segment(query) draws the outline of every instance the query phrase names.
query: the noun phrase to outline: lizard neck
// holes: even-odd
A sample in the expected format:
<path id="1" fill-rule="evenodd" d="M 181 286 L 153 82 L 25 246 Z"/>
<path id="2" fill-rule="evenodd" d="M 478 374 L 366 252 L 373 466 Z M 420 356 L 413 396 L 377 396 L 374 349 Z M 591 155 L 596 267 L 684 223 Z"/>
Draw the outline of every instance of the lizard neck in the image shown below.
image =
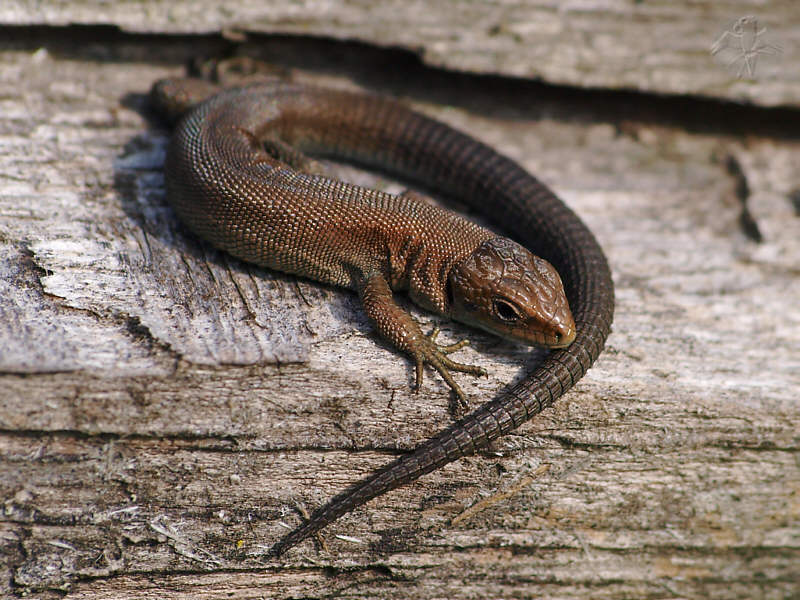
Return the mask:
<path id="1" fill-rule="evenodd" d="M 414 303 L 427 310 L 445 315 L 449 313 L 447 285 L 449 275 L 455 265 L 474 252 L 479 245 L 497 235 L 487 229 L 464 219 L 431 203 L 431 199 L 411 190 L 392 198 L 391 215 L 403 215 L 402 222 L 394 221 L 385 233 L 386 249 L 389 258 L 386 275 L 391 288 L 396 291 L 406 290 Z M 442 240 L 448 240 L 448 244 L 442 244 Z"/>
<path id="2" fill-rule="evenodd" d="M 485 240 L 493 238 L 496 234 L 476 226 L 462 234 L 457 248 L 443 248 L 439 240 L 444 239 L 437 233 L 426 235 L 418 245 L 407 244 L 404 249 L 414 249 L 402 258 L 405 265 L 402 283 L 412 301 L 423 309 L 443 315 L 449 315 L 451 304 L 448 292 L 448 280 L 453 267 L 472 254 Z"/>

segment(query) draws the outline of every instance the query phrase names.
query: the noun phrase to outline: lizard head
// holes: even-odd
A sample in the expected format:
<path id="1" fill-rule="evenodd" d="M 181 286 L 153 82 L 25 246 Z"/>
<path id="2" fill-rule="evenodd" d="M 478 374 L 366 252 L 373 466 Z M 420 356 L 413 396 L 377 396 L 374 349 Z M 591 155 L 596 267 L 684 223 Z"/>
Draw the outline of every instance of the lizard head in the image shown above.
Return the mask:
<path id="1" fill-rule="evenodd" d="M 576 329 L 560 277 L 552 265 L 508 238 L 497 237 L 485 241 L 468 256 L 452 268 L 448 278 L 448 301 L 451 317 L 467 324 L 478 327 L 505 338 L 531 345 L 559 348 L 568 346 L 575 339 Z"/>

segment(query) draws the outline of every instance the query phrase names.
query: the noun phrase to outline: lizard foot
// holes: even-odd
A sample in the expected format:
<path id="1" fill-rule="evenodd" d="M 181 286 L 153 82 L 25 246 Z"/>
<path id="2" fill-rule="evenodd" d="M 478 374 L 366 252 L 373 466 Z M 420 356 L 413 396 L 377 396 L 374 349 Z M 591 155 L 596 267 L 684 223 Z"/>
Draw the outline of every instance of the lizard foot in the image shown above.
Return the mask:
<path id="1" fill-rule="evenodd" d="M 487 371 L 481 367 L 459 363 L 450 359 L 447 355 L 469 345 L 469 340 L 464 340 L 448 345 L 438 345 L 435 340 L 441 329 L 436 326 L 431 333 L 423 337 L 420 343 L 412 353 L 416 366 L 416 373 L 415 392 L 421 388 L 423 377 L 423 370 L 424 364 L 428 364 L 436 370 L 456 395 L 462 407 L 469 405 L 466 397 L 461 389 L 451 376 L 450 371 L 464 372 L 479 376 L 487 376 Z"/>

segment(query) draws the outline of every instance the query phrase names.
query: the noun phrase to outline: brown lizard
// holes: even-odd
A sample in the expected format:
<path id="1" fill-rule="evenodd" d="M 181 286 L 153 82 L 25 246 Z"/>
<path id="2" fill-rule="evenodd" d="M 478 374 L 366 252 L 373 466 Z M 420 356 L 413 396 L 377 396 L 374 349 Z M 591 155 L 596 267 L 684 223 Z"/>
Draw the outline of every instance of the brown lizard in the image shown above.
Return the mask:
<path id="1" fill-rule="evenodd" d="M 395 462 L 327 503 L 303 525 L 272 546 L 276 556 L 363 503 L 490 443 L 547 407 L 579 379 L 598 356 L 609 333 L 613 312 L 613 286 L 605 257 L 591 233 L 575 215 L 542 184 L 511 161 L 469 137 L 386 98 L 276 81 L 223 90 L 198 79 L 158 81 L 151 94 L 157 106 L 172 119 L 182 118 L 173 135 L 164 167 L 168 198 L 182 220 L 201 237 L 245 261 L 355 290 L 379 334 L 412 358 L 416 368 L 416 389 L 421 385 L 424 363 L 434 367 L 461 400 L 465 397 L 449 371 L 484 374 L 483 369 L 453 361 L 448 355 L 467 344 L 437 345 L 437 330 L 425 336 L 416 321 L 393 300 L 393 291 L 405 290 L 419 306 L 510 339 L 556 349 L 525 379 Z M 393 195 L 345 183 L 319 174 L 309 156 L 333 157 L 377 168 L 472 205 L 526 246 L 426 202 L 416 191 Z"/>

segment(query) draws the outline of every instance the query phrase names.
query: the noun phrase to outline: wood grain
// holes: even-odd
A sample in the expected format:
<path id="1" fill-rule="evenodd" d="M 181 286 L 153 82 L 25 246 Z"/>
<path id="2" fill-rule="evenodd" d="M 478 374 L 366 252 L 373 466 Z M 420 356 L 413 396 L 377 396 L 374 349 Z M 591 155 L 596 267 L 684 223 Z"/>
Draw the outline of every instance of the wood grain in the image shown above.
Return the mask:
<path id="1" fill-rule="evenodd" d="M 385 0 L 365 3 L 361 0 L 294 0 L 290 2 L 243 2 L 132 0 L 110 3 L 99 0 L 79 0 L 66 3 L 44 3 L 33 0 L 6 0 L 0 8 L 0 22 L 19 25 L 114 25 L 131 32 L 185 34 L 225 32 L 239 42 L 250 33 L 271 33 L 360 41 L 373 45 L 407 49 L 427 65 L 460 71 L 538 79 L 570 86 L 607 89 L 634 89 L 653 93 L 692 94 L 769 106 L 800 105 L 800 60 L 800 15 L 795 0 L 696 2 L 668 0 L 628 1 L 589 1 L 505 0 L 501 2 L 476 2 L 468 0 Z M 711 48 L 727 31 L 733 33 L 738 19 L 755 16 L 760 34 L 750 41 L 745 37 L 730 37 L 722 51 L 712 55 Z"/>
<path id="2" fill-rule="evenodd" d="M 161 167 L 167 132 L 144 118 L 146 90 L 155 78 L 181 73 L 181 62 L 214 44 L 112 35 L 99 47 L 67 36 L 57 41 L 7 44 L 0 52 L 0 464 L 0 595 L 46 598 L 255 597 L 397 598 L 787 598 L 800 594 L 800 407 L 800 298 L 797 135 L 765 133 L 771 112 L 745 112 L 738 122 L 708 116 L 706 128 L 687 126 L 680 116 L 639 118 L 656 99 L 641 94 L 620 117 L 595 95 L 541 95 L 524 82 L 487 80 L 432 71 L 371 72 L 377 50 L 361 49 L 363 72 L 341 74 L 334 52 L 324 70 L 315 56 L 299 76 L 329 84 L 403 93 L 417 107 L 477 136 L 516 159 L 554 188 L 589 224 L 608 253 L 617 285 L 618 310 L 608 349 L 586 377 L 557 406 L 501 441 L 490 453 L 463 460 L 355 511 L 326 531 L 328 553 L 308 542 L 279 561 L 265 559 L 266 548 L 299 519 L 297 502 L 310 509 L 451 422 L 446 387 L 430 375 L 421 394 L 411 393 L 412 366 L 375 340 L 352 295 L 250 267 L 211 250 L 182 229 L 164 200 Z M 458 379 L 475 404 L 516 378 L 536 354 L 445 321 L 443 335 L 474 341 L 463 357 L 491 370 L 487 380 Z M 745 205 L 765 240 L 756 244 L 739 225 Z M 728 164 L 732 157 L 749 186 L 744 199 Z M 387 187 L 394 184 L 345 169 L 344 175 Z M 298 40 L 271 41 L 294 49 Z"/>

